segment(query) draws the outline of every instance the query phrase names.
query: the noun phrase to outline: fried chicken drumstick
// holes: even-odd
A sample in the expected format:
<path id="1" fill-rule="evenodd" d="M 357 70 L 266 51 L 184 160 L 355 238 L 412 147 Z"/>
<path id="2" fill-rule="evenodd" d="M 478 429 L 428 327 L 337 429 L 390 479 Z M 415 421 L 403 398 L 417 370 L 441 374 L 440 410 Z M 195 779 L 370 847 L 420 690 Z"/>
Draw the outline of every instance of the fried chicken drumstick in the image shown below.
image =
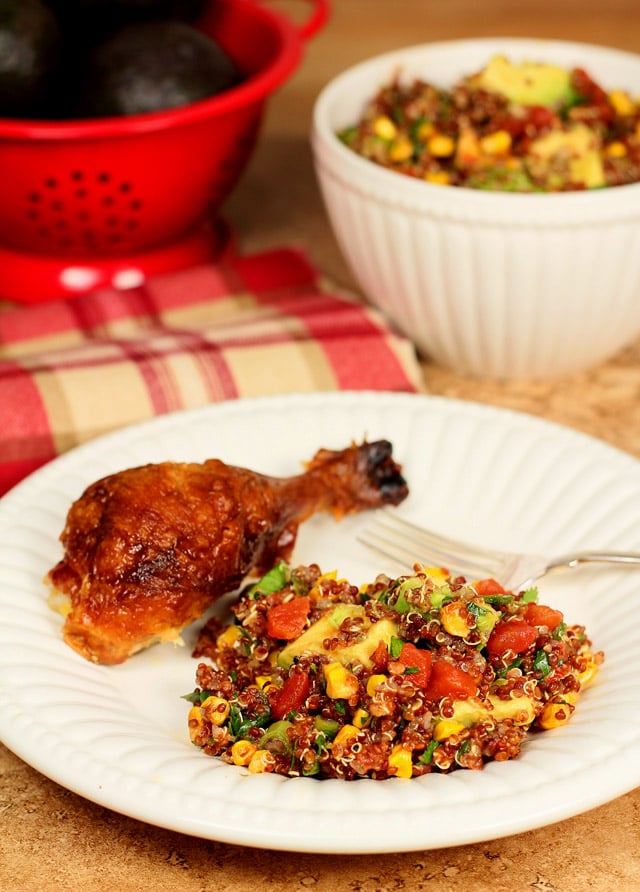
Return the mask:
<path id="1" fill-rule="evenodd" d="M 87 660 L 114 665 L 156 641 L 178 640 L 181 629 L 201 616 L 218 597 L 239 587 L 249 571 L 264 573 L 280 559 L 289 559 L 300 523 L 316 512 L 330 512 L 336 517 L 387 504 L 399 504 L 408 494 L 407 485 L 393 459 L 391 444 L 383 440 L 336 451 L 320 449 L 302 473 L 288 478 L 270 477 L 212 459 L 201 463 L 168 463 L 151 464 L 119 472 L 93 483 L 70 508 L 61 537 L 65 555 L 46 577 L 53 588 L 52 605 L 63 597 L 66 617 L 62 633 L 66 642 Z"/>

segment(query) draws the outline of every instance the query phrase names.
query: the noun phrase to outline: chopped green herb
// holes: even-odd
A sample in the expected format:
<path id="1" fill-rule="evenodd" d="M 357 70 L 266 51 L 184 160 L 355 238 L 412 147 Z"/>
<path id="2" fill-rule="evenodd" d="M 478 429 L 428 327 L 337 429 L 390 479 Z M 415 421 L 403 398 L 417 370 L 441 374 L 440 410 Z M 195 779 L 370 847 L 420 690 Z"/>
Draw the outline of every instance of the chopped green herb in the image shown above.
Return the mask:
<path id="1" fill-rule="evenodd" d="M 547 653 L 541 649 L 537 651 L 537 652 L 534 658 L 534 669 L 541 672 L 543 678 L 547 676 L 551 670 Z"/>
<path id="2" fill-rule="evenodd" d="M 483 600 L 488 604 L 494 606 L 503 606 L 513 601 L 513 595 L 483 595 Z"/>
<path id="3" fill-rule="evenodd" d="M 389 646 L 389 651 L 391 658 L 395 660 L 399 658 L 400 654 L 405 643 L 404 640 L 392 635 Z"/>
<path id="4" fill-rule="evenodd" d="M 539 593 L 537 587 L 531 587 L 522 593 L 520 599 L 522 603 L 534 603 L 538 601 Z"/>
<path id="5" fill-rule="evenodd" d="M 454 595 L 449 586 L 445 584 L 434 589 L 434 590 L 431 594 L 431 603 L 434 608 L 441 609 L 444 604 L 454 599 Z"/>
<path id="6" fill-rule="evenodd" d="M 188 694 L 182 695 L 181 699 L 184 699 L 193 704 L 198 705 L 202 703 L 211 695 L 209 691 L 203 690 L 196 690 Z"/>
<path id="7" fill-rule="evenodd" d="M 267 708 L 264 713 L 257 715 L 252 718 L 244 718 L 242 711 L 235 703 L 230 709 L 228 724 L 230 733 L 233 739 L 241 739 L 247 736 L 248 732 L 254 728 L 262 728 L 269 724 L 270 718 L 270 710 Z"/>
<path id="8" fill-rule="evenodd" d="M 257 598 L 263 595 L 283 590 L 289 579 L 289 569 L 286 562 L 280 561 L 257 582 L 250 588 L 248 594 L 250 598 Z"/>
<path id="9" fill-rule="evenodd" d="M 518 668 L 522 665 L 523 659 L 524 658 L 518 657 L 511 663 L 506 667 L 500 670 L 496 674 L 496 678 L 505 678 L 508 672 L 513 669 Z"/>
<path id="10" fill-rule="evenodd" d="M 566 622 L 562 621 L 555 628 L 552 633 L 552 637 L 556 640 L 561 640 L 566 634 L 567 626 Z"/>
<path id="11" fill-rule="evenodd" d="M 409 577 L 399 586 L 397 598 L 393 606 L 395 610 L 401 613 L 406 613 L 413 609 L 417 609 L 414 604 L 410 602 L 407 596 L 412 591 L 423 587 L 423 580 L 417 577 Z"/>
<path id="12" fill-rule="evenodd" d="M 419 758 L 418 761 L 423 764 L 431 764 L 433 759 L 433 754 L 438 747 L 440 745 L 438 741 L 432 740 L 425 749 Z"/>

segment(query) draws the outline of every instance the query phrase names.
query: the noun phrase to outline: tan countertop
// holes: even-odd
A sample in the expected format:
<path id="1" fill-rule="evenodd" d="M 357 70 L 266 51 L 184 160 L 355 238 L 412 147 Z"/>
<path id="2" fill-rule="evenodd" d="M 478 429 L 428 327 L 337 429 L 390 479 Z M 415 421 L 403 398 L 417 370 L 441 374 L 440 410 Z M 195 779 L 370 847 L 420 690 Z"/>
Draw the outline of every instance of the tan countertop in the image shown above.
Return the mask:
<path id="1" fill-rule="evenodd" d="M 322 856 L 263 851 L 205 841 L 142 824 L 84 800 L 40 775 L 0 746 L 0 890 L 34 890 L 171 890 L 175 892 L 236 892 L 261 889 L 318 892 L 391 892 L 397 890 L 468 890 L 563 892 L 582 890 L 640 890 L 640 789 L 574 819 L 505 839 L 435 851 L 376 856 Z M 355 287 L 329 230 L 313 174 L 307 135 L 314 96 L 328 79 L 347 66 L 377 52 L 424 41 L 487 35 L 552 37 L 606 44 L 640 53 L 640 18 L 637 0 L 482 0 L 334 0 L 334 15 L 322 33 L 308 43 L 304 64 L 268 104 L 260 146 L 236 194 L 227 202 L 226 213 L 245 252 L 286 244 L 302 244 L 318 267 L 340 285 Z M 601 438 L 640 458 L 640 343 L 607 364 L 573 378 L 543 383 L 510 385 L 465 379 L 424 363 L 425 387 L 430 392 L 511 407 L 551 419 Z M 302 4 L 289 2 L 286 7 L 296 15 Z"/>

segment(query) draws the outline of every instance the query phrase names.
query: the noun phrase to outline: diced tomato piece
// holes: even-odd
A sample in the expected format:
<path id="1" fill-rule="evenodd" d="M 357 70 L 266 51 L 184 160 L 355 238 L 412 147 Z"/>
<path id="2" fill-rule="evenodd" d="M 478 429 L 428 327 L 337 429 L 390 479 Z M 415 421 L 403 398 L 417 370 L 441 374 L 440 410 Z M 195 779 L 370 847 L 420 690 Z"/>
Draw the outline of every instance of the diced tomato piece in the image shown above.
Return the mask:
<path id="1" fill-rule="evenodd" d="M 583 97 L 594 103 L 605 103 L 607 99 L 606 92 L 591 76 L 584 68 L 575 68 L 572 73 L 571 80 L 572 85 L 575 91 Z"/>
<path id="2" fill-rule="evenodd" d="M 532 625 L 539 626 L 545 626 L 552 630 L 556 628 L 564 619 L 562 612 L 550 607 L 532 602 L 527 605 L 524 614 L 524 619 Z"/>
<path id="3" fill-rule="evenodd" d="M 487 649 L 491 657 L 502 657 L 508 652 L 519 654 L 527 650 L 536 640 L 538 634 L 537 629 L 523 619 L 516 618 L 500 621 L 494 628 L 487 643 Z"/>
<path id="4" fill-rule="evenodd" d="M 432 662 L 432 655 L 430 651 L 422 650 L 418 648 L 412 643 L 405 643 L 400 653 L 399 660 L 406 668 L 412 670 L 408 674 L 413 682 L 420 688 L 426 688 L 431 674 Z"/>
<path id="5" fill-rule="evenodd" d="M 294 598 L 273 607 L 267 613 L 267 633 L 270 637 L 282 640 L 292 640 L 298 637 L 304 629 L 310 610 L 310 600 L 308 596 Z"/>
<path id="6" fill-rule="evenodd" d="M 527 122 L 538 131 L 550 129 L 558 123 L 558 115 L 551 109 L 544 106 L 532 106 L 527 109 Z"/>
<path id="7" fill-rule="evenodd" d="M 474 583 L 474 587 L 480 596 L 489 595 L 502 595 L 507 594 L 506 590 L 494 578 L 487 578 L 489 579 L 480 580 Z"/>
<path id="8" fill-rule="evenodd" d="M 425 693 L 428 700 L 439 700 L 445 697 L 456 697 L 461 695 L 474 696 L 477 691 L 477 685 L 472 676 L 458 667 L 443 660 L 437 660 L 432 664 L 430 678 Z"/>
<path id="9" fill-rule="evenodd" d="M 273 717 L 278 720 L 282 719 L 292 711 L 301 708 L 308 696 L 311 688 L 311 684 L 310 679 L 307 673 L 302 671 L 295 671 L 286 678 L 282 688 L 276 692 L 271 701 L 271 712 Z"/>

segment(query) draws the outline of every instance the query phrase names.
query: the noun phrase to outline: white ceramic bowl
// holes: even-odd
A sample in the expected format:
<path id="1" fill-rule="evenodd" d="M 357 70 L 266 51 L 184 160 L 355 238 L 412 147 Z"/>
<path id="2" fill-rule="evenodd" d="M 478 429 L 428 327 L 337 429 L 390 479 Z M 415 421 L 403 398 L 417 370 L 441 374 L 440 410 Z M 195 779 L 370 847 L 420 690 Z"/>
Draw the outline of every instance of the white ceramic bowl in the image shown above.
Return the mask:
<path id="1" fill-rule="evenodd" d="M 312 143 L 317 176 L 337 241 L 365 297 L 412 339 L 421 353 L 459 372 L 490 378 L 546 378 L 585 369 L 614 355 L 640 335 L 640 184 L 584 192 L 547 194 L 494 193 L 427 183 L 390 171 L 363 158 L 343 145 L 335 133 L 358 120 L 365 104 L 399 69 L 408 80 L 418 77 L 445 87 L 480 68 L 499 51 L 513 60 L 548 61 L 568 67 L 582 66 L 607 89 L 621 88 L 640 94 L 640 55 L 591 45 L 538 39 L 484 38 L 421 45 L 391 52 L 356 65 L 333 79 L 318 95 L 313 114 Z"/>

